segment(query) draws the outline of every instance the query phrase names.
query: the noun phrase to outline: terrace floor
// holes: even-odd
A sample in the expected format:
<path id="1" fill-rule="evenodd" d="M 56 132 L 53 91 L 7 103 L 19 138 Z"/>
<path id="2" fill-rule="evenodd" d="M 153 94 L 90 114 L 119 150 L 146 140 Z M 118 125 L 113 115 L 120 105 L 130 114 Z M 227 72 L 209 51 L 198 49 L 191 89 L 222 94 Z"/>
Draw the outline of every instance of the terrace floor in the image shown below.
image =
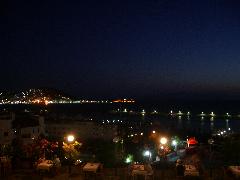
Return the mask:
<path id="1" fill-rule="evenodd" d="M 85 179 L 84 173 L 76 169 L 74 169 L 70 177 L 67 171 L 67 169 L 65 166 L 59 174 L 53 176 L 48 174 L 40 174 L 35 172 L 31 170 L 20 170 L 16 172 L 13 173 L 6 178 L 0 178 L 0 179 L 15 180 L 82 180 L 86 179 L 107 180 L 131 180 L 132 178 L 133 177 L 127 175 L 126 170 L 122 168 L 121 169 L 105 168 L 103 172 L 103 173 L 93 176 L 86 178 Z M 211 178 L 209 171 L 204 172 L 200 177 L 191 177 L 177 178 L 175 174 L 175 169 L 171 168 L 167 169 L 161 170 L 154 170 L 154 176 L 153 176 L 155 180 L 164 180 L 185 179 L 204 179 L 219 180 L 228 180 L 235 179 L 234 177 L 229 174 L 225 173 L 222 169 L 214 169 Z M 144 179 L 144 177 L 139 177 L 136 179 L 140 180 Z"/>

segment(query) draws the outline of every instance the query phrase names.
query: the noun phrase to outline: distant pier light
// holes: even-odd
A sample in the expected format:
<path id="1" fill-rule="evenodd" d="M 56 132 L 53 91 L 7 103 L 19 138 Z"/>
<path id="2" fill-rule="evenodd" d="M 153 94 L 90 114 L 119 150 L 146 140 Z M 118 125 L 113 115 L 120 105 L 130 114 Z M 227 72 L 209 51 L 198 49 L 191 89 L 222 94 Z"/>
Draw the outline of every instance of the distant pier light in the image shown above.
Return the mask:
<path id="1" fill-rule="evenodd" d="M 143 109 L 141 113 L 142 115 L 146 115 L 144 114 L 146 113 L 144 109 Z"/>
<path id="2" fill-rule="evenodd" d="M 211 111 L 210 116 L 214 117 L 215 116 L 216 116 L 213 111 L 212 113 Z"/>
<path id="3" fill-rule="evenodd" d="M 201 112 L 200 116 L 204 117 L 205 116 L 207 115 L 203 112 Z"/>
<path id="4" fill-rule="evenodd" d="M 180 116 L 183 115 L 182 111 L 179 110 L 177 114 L 178 115 Z"/>
<path id="5" fill-rule="evenodd" d="M 188 110 L 187 114 L 189 117 L 191 115 L 189 111 Z"/>
<path id="6" fill-rule="evenodd" d="M 157 113 L 156 109 L 155 111 L 154 109 L 153 113 Z"/>
<path id="7" fill-rule="evenodd" d="M 171 116 L 173 113 L 172 109 L 170 112 Z"/>
<path id="8" fill-rule="evenodd" d="M 226 113 L 226 117 L 230 117 L 231 115 L 228 113 Z"/>
<path id="9" fill-rule="evenodd" d="M 127 112 L 127 111 L 126 107 L 123 112 Z"/>

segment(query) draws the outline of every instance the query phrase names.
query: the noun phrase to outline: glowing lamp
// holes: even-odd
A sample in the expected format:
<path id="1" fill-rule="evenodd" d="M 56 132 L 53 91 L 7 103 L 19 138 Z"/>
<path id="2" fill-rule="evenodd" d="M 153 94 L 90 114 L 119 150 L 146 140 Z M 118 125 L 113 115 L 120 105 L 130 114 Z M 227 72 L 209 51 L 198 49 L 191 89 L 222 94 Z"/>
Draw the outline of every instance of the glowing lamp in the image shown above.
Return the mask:
<path id="1" fill-rule="evenodd" d="M 131 159 L 129 157 L 125 159 L 127 160 L 124 162 L 129 163 L 131 162 Z"/>
<path id="2" fill-rule="evenodd" d="M 160 143 L 164 145 L 165 144 L 167 143 L 167 138 L 163 137 L 160 139 Z"/>
<path id="3" fill-rule="evenodd" d="M 74 141 L 75 137 L 72 135 L 70 135 L 67 137 L 67 141 L 71 143 L 72 142 Z"/>
<path id="4" fill-rule="evenodd" d="M 144 151 L 143 155 L 148 157 L 151 156 L 151 152 L 149 150 L 145 150 L 147 151 Z"/>
<path id="5" fill-rule="evenodd" d="M 177 141 L 175 140 L 173 140 L 172 143 L 173 146 L 176 146 L 177 145 Z"/>

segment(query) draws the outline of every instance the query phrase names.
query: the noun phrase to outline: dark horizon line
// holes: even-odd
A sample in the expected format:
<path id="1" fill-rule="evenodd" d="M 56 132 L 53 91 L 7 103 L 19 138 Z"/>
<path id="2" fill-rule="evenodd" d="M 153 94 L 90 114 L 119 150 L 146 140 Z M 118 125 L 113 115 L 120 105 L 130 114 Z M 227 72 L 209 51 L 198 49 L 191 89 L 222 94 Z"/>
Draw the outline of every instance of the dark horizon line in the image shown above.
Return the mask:
<path id="1" fill-rule="evenodd" d="M 211 91 L 195 92 L 183 92 L 185 91 L 179 92 L 169 92 L 171 91 L 165 92 L 159 92 L 158 94 L 154 93 L 154 96 L 151 92 L 145 95 L 136 95 L 138 94 L 133 95 L 129 94 L 130 95 L 122 95 L 116 96 L 112 94 L 108 96 L 104 95 L 89 94 L 87 95 L 77 95 L 69 92 L 60 88 L 46 87 L 41 86 L 43 87 L 25 88 L 17 90 L 11 89 L 12 90 L 7 89 L 1 91 L 15 94 L 13 93 L 17 93 L 31 89 L 32 89 L 53 90 L 65 94 L 74 99 L 133 99 L 137 101 L 144 101 L 142 102 L 149 101 L 153 101 L 151 102 L 158 101 L 167 101 L 184 100 L 188 101 L 195 100 L 199 101 L 206 100 L 212 100 L 216 101 L 221 100 L 234 100 L 239 101 L 240 99 L 240 94 L 236 92 L 220 92 L 222 91 L 215 92 Z"/>

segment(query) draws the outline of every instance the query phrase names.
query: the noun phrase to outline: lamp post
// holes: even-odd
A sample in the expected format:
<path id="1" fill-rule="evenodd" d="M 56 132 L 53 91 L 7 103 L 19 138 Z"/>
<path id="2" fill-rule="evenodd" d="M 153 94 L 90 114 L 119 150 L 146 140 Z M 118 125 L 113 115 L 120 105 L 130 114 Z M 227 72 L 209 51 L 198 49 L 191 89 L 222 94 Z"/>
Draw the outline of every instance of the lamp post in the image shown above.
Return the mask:
<path id="1" fill-rule="evenodd" d="M 177 140 L 173 140 L 172 142 L 172 146 L 174 146 L 174 150 L 177 151 L 177 143 L 178 145 Z"/>
<path id="2" fill-rule="evenodd" d="M 208 142 L 208 143 L 210 146 L 210 154 L 209 158 L 210 164 L 210 177 L 212 177 L 212 146 L 214 142 L 214 140 L 213 139 L 209 139 Z"/>
<path id="3" fill-rule="evenodd" d="M 76 138 L 72 135 L 68 135 L 67 138 L 68 143 L 72 143 L 75 139 Z"/>
<path id="4" fill-rule="evenodd" d="M 161 147 L 160 147 L 163 152 L 163 157 L 165 160 L 165 145 L 167 144 L 168 140 L 166 137 L 161 137 L 160 140 Z"/>
<path id="5" fill-rule="evenodd" d="M 144 151 L 143 155 L 146 157 L 148 157 L 148 161 L 152 160 L 151 159 L 151 152 L 149 150 L 145 150 L 147 151 Z"/>
<path id="6" fill-rule="evenodd" d="M 160 143 L 163 145 L 165 145 L 167 142 L 168 141 L 167 138 L 163 137 L 160 139 Z"/>
<path id="7" fill-rule="evenodd" d="M 69 174 L 71 174 L 71 170 L 72 160 L 72 155 L 70 150 L 69 153 L 69 164 L 68 168 Z M 68 135 L 67 137 L 67 141 L 70 145 L 71 144 L 74 142 L 75 138 L 73 135 Z"/>

